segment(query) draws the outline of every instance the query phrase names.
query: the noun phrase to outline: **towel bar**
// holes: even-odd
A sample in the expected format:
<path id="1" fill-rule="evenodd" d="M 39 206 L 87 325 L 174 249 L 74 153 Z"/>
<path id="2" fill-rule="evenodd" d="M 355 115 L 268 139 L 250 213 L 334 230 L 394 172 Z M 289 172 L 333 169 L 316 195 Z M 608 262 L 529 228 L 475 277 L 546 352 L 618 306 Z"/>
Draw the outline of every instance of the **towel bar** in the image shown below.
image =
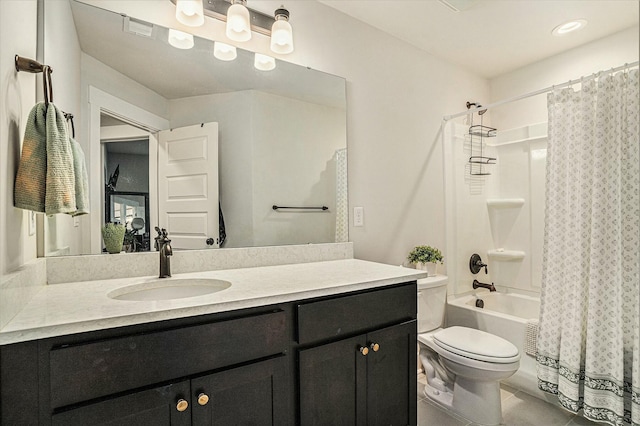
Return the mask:
<path id="1" fill-rule="evenodd" d="M 286 209 L 307 210 L 320 210 L 324 211 L 330 209 L 326 206 L 310 207 L 301 207 L 281 206 L 273 205 L 272 208 L 273 210 Z"/>

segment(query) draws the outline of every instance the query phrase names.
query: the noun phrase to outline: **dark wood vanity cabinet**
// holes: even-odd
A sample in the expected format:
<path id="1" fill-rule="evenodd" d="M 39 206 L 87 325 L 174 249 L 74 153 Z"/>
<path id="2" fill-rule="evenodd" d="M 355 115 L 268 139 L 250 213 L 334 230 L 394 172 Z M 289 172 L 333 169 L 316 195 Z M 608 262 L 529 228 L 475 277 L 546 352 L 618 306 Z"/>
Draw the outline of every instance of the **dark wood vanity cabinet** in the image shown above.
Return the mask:
<path id="1" fill-rule="evenodd" d="M 365 426 L 386 425 L 416 425 L 416 388 L 415 371 L 416 359 L 410 353 L 415 344 L 416 330 L 415 320 L 363 335 L 300 351 L 300 409 L 302 425 L 361 425 Z"/>
<path id="2" fill-rule="evenodd" d="M 411 285 L 299 305 L 298 310 L 299 340 L 305 342 L 320 342 L 299 350 L 299 391 L 300 424 L 304 426 L 317 425 L 360 425 L 364 426 L 387 425 L 413 425 L 417 424 L 416 411 L 416 295 L 416 287 Z M 343 338 L 359 331 L 367 331 L 352 337 Z M 327 320 L 313 320 L 325 314 Z"/>
<path id="3" fill-rule="evenodd" d="M 124 327 L 0 346 L 0 425 L 7 425 L 247 425 L 317 425 L 366 424 L 404 425 L 416 423 L 415 337 L 416 282 L 372 290 L 284 304 Z M 359 348 L 368 348 L 367 356 Z"/>

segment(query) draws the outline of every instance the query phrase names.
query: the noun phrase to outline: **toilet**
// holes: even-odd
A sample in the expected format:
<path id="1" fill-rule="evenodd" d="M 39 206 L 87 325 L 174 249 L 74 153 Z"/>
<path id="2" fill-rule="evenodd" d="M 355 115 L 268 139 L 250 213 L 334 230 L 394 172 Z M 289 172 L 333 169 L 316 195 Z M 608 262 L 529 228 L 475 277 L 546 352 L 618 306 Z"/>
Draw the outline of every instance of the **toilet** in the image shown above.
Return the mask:
<path id="1" fill-rule="evenodd" d="M 510 342 L 495 335 L 471 328 L 455 326 L 443 328 L 447 293 L 447 276 L 436 276 L 418 280 L 418 334 L 419 356 L 427 381 L 424 393 L 429 399 L 476 424 L 489 426 L 499 425 L 502 421 L 500 387 L 500 381 L 513 375 L 519 368 L 520 355 L 517 348 Z"/>

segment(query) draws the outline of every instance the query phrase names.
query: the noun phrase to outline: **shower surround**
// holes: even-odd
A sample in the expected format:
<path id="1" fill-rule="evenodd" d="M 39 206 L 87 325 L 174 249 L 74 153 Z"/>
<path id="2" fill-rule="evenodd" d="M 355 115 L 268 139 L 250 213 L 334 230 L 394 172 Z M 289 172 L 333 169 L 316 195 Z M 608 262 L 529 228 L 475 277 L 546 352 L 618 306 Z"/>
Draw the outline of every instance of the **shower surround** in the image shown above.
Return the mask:
<path id="1" fill-rule="evenodd" d="M 471 281 L 493 282 L 499 291 L 522 293 L 538 297 L 540 290 L 544 220 L 545 169 L 547 138 L 546 122 L 508 130 L 499 129 L 495 138 L 485 138 L 485 155 L 497 158 L 496 164 L 484 167 L 491 175 L 475 176 L 470 174 L 468 161 L 470 154 L 470 139 L 467 134 L 469 126 L 455 122 L 449 122 L 444 125 L 443 144 L 445 168 L 445 187 L 447 227 L 447 252 L 450 295 L 460 295 L 472 292 Z M 483 271 L 476 275 L 469 272 L 469 257 L 477 252 L 488 265 L 488 275 Z"/>

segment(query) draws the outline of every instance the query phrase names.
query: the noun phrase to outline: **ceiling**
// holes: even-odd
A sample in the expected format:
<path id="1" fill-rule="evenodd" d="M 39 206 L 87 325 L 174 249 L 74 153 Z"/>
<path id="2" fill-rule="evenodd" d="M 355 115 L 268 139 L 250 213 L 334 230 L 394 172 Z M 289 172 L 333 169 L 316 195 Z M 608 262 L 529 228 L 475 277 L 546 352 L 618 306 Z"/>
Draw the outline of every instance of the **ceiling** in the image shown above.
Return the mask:
<path id="1" fill-rule="evenodd" d="M 483 77 L 491 78 L 636 25 L 639 21 L 639 0 L 404 0 L 317 0 L 327 5 L 411 44 L 435 56 L 474 70 Z M 570 19 L 587 19 L 588 23 L 582 30 L 559 37 L 551 35 L 552 28 Z M 458 13 L 450 7 L 458 8 Z"/>

